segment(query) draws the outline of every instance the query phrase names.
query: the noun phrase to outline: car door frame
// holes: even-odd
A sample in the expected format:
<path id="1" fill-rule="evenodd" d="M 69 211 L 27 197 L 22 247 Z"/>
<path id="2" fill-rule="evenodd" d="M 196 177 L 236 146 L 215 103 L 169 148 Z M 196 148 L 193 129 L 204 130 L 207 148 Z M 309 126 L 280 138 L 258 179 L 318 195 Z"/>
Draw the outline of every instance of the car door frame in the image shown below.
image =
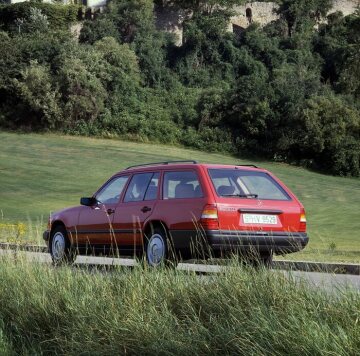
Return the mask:
<path id="1" fill-rule="evenodd" d="M 102 250 L 106 252 L 109 247 L 110 249 L 114 238 L 114 232 L 112 226 L 113 219 L 116 208 L 122 200 L 132 175 L 128 173 L 123 174 L 117 174 L 109 178 L 92 196 L 94 198 L 108 185 L 115 180 L 122 177 L 128 177 L 127 181 L 120 195 L 118 202 L 105 205 L 104 203 L 96 204 L 93 206 L 83 206 L 79 214 L 77 227 L 75 232 L 77 236 L 76 239 L 76 243 L 80 249 L 82 248 L 86 250 L 89 248 L 95 252 L 100 252 L 98 250 Z M 99 214 L 104 214 L 104 218 L 102 222 L 102 217 L 99 218 L 100 222 L 98 225 L 105 225 L 108 227 L 94 229 L 92 228 L 83 228 L 83 226 L 91 226 L 91 224 L 84 224 L 80 225 L 81 221 L 81 214 L 86 212 L 85 209 L 91 209 Z M 109 214 L 109 209 L 114 210 L 114 213 Z"/>
<path id="2" fill-rule="evenodd" d="M 160 169 L 154 169 L 150 170 L 144 170 L 133 172 L 132 173 L 122 194 L 122 196 L 118 204 L 115 214 L 113 222 L 116 243 L 116 247 L 125 253 L 135 253 L 142 250 L 143 246 L 143 236 L 144 228 L 154 212 L 157 203 L 161 195 L 162 173 Z M 157 188 L 157 195 L 155 199 L 149 200 L 144 200 L 147 192 L 146 190 L 144 194 L 143 200 L 126 202 L 124 201 L 126 193 L 132 180 L 135 175 L 146 174 L 150 173 L 153 175 L 148 183 L 150 184 L 152 178 L 155 174 L 159 174 L 159 182 Z M 151 205 L 151 211 L 140 214 L 139 219 L 135 219 L 136 217 L 133 213 L 140 205 Z M 128 220 L 116 221 L 116 216 L 120 215 Z M 129 214 L 120 214 L 121 210 L 126 212 Z M 148 184 L 147 189 L 149 188 Z"/>

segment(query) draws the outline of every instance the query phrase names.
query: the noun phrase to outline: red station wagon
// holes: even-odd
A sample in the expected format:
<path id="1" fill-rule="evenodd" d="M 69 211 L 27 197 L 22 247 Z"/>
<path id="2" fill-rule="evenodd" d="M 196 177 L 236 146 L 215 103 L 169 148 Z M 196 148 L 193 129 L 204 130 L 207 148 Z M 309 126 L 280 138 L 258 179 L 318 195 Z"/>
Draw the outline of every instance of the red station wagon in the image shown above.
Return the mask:
<path id="1" fill-rule="evenodd" d="M 92 197 L 80 199 L 81 206 L 72 207 L 52 214 L 49 220 L 48 230 L 43 233 L 54 263 L 73 262 L 77 254 L 113 255 L 122 254 L 145 256 L 149 265 L 154 266 L 173 260 L 193 258 L 201 255 L 224 256 L 235 253 L 247 255 L 256 252 L 258 257 L 265 262 L 269 262 L 274 254 L 284 254 L 298 251 L 307 246 L 306 221 L 304 208 L 293 193 L 278 179 L 268 171 L 252 166 L 200 164 L 195 161 L 172 161 L 133 166 L 113 175 Z"/>

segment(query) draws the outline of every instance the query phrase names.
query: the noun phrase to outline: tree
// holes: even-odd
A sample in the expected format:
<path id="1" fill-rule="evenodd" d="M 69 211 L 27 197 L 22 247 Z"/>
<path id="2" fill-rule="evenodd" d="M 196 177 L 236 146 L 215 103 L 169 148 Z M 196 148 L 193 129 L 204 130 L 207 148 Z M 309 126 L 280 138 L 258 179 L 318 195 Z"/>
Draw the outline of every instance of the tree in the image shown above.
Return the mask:
<path id="1" fill-rule="evenodd" d="M 23 26 L 23 30 L 29 32 L 34 32 L 38 31 L 43 33 L 48 31 L 49 27 L 49 23 L 48 18 L 46 14 L 44 14 L 42 10 L 35 7 L 31 7 L 30 9 L 30 13 L 29 17 L 25 22 Z"/>
<path id="2" fill-rule="evenodd" d="M 321 17 L 325 17 L 328 11 L 331 9 L 333 0 L 277 0 L 279 7 L 277 13 L 286 21 L 288 29 L 288 34 L 290 37 L 296 32 L 302 31 L 313 27 L 315 23 L 319 21 Z"/>
<path id="3" fill-rule="evenodd" d="M 88 20 L 84 22 L 80 34 L 79 41 L 82 43 L 92 44 L 101 39 L 105 37 L 111 37 L 118 38 L 119 36 L 117 29 L 113 21 L 106 17 L 104 17 L 100 16 L 93 20 Z"/>
<path id="4" fill-rule="evenodd" d="M 360 176 L 360 112 L 341 99 L 341 97 L 329 96 L 318 96 L 308 100 L 302 112 L 303 124 L 303 130 L 300 141 L 304 151 L 302 157 L 311 157 L 312 161 L 312 166 L 328 171 L 334 174 Z"/>
<path id="5" fill-rule="evenodd" d="M 14 118 L 20 126 L 25 126 L 31 128 L 49 128 L 51 129 L 58 128 L 62 118 L 62 111 L 59 105 L 59 100 L 60 94 L 55 84 L 53 84 L 49 69 L 46 66 L 38 64 L 36 61 L 32 61 L 28 67 L 22 71 L 20 80 L 14 79 L 15 94 L 18 101 L 18 113 Z"/>
<path id="6" fill-rule="evenodd" d="M 60 88 L 62 104 L 64 112 L 65 126 L 73 127 L 80 122 L 89 123 L 93 123 L 104 109 L 104 104 L 108 95 L 104 87 L 100 78 L 108 73 L 102 68 L 102 60 L 97 57 L 92 51 L 82 52 L 83 59 L 73 55 L 64 58 L 62 65 L 58 72 L 57 79 Z"/>
<path id="7" fill-rule="evenodd" d="M 155 28 L 153 10 L 154 5 L 152 0 L 111 0 L 108 4 L 106 12 L 106 16 L 112 20 L 116 27 L 119 33 L 119 37 L 122 42 L 129 43 L 133 42 L 137 35 L 146 35 L 153 32 Z"/>

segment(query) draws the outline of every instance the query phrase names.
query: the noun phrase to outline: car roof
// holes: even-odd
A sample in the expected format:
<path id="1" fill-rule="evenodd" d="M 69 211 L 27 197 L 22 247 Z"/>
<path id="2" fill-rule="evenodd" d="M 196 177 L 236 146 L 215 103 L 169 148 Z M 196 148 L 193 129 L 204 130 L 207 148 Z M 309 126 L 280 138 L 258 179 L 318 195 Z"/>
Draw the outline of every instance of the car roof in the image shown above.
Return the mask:
<path id="1" fill-rule="evenodd" d="M 127 172 L 131 173 L 139 171 L 144 172 L 148 171 L 152 171 L 155 169 L 175 169 L 173 168 L 180 169 L 190 169 L 196 167 L 204 167 L 205 169 L 209 168 L 220 169 L 227 169 L 234 168 L 238 169 L 240 168 L 245 170 L 254 171 L 267 171 L 254 165 L 233 165 L 215 164 L 199 163 L 195 161 L 169 161 L 167 162 L 145 163 L 145 164 L 133 166 L 128 167 L 117 173 L 123 173 Z"/>

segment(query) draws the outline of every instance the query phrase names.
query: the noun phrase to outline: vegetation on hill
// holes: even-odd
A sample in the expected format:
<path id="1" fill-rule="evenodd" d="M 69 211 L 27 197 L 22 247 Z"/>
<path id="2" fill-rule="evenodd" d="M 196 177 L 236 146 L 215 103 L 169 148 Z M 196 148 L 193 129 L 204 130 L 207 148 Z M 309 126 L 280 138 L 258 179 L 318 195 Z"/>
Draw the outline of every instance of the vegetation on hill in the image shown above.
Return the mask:
<path id="1" fill-rule="evenodd" d="M 73 18 L 72 9 L 57 26 L 49 5 L 30 2 L 22 4 L 21 17 L 14 16 L 14 5 L 0 5 L 0 98 L 0 126 L 7 129 L 42 130 L 54 130 L 82 135 L 118 136 L 137 140 L 179 144 L 206 150 L 230 152 L 238 155 L 253 154 L 279 161 L 285 161 L 341 175 L 360 176 L 360 73 L 358 63 L 360 48 L 360 13 L 344 17 L 339 13 L 332 14 L 317 30 L 315 25 L 331 6 L 331 0 L 278 0 L 280 19 L 260 28 L 255 22 L 238 37 L 227 31 L 232 5 L 242 0 L 194 1 L 172 1 L 172 3 L 191 9 L 193 16 L 184 22 L 184 41 L 182 47 L 175 47 L 173 35 L 156 30 L 152 0 L 111 0 L 105 12 L 94 19 L 85 22 L 78 42 L 63 22 Z"/>

